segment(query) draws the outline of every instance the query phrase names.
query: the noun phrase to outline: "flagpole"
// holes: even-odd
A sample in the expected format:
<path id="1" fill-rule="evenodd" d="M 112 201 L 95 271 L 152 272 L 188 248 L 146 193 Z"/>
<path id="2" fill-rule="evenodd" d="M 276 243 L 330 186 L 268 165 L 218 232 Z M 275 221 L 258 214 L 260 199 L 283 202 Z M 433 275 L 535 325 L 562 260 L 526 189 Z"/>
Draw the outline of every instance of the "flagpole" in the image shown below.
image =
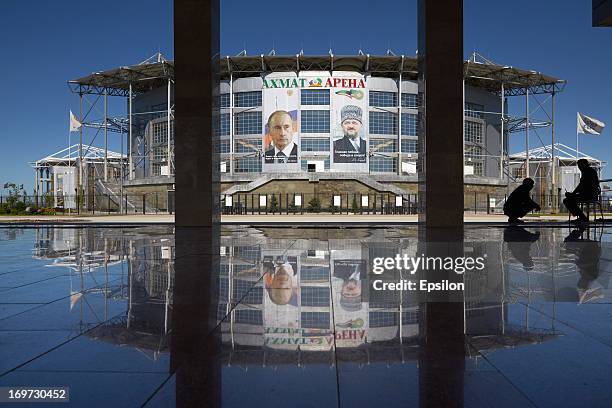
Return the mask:
<path id="1" fill-rule="evenodd" d="M 578 137 L 579 133 L 577 130 L 576 135 L 576 162 L 578 159 Z"/>
<path id="2" fill-rule="evenodd" d="M 70 167 L 71 159 L 71 130 L 69 125 L 68 150 L 68 167 Z M 66 182 L 64 180 L 64 208 L 65 208 L 69 199 L 67 194 L 65 184 L 66 186 Z M 74 184 L 74 172 L 72 172 L 72 181 Z M 69 209 L 69 215 L 70 213 L 70 207 Z"/>
<path id="3" fill-rule="evenodd" d="M 580 122 L 579 113 L 577 113 L 577 120 L 576 137 L 576 164 L 577 166 L 578 154 L 578 137 L 579 133 L 578 129 L 578 125 Z"/>

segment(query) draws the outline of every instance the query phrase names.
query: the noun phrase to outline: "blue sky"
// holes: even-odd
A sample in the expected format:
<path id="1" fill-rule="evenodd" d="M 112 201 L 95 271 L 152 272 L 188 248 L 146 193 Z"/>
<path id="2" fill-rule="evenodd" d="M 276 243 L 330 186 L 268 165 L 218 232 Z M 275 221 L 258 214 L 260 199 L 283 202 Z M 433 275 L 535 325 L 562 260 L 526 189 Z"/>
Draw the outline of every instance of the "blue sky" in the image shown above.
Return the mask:
<path id="1" fill-rule="evenodd" d="M 68 146 L 68 109 L 78 112 L 78 98 L 69 92 L 66 81 L 92 72 L 140 62 L 159 50 L 172 59 L 172 2 L 168 0 L 125 1 L 107 0 L 103 2 L 67 0 L 59 2 L 9 0 L 4 2 L 0 19 L 1 68 L 4 92 L 0 99 L 1 139 L 3 144 L 0 156 L 0 183 L 11 181 L 23 184 L 32 192 L 34 175 L 27 163 Z M 516 0 L 511 3 L 480 0 L 465 0 L 465 22 L 464 45 L 466 58 L 475 50 L 494 62 L 538 71 L 567 80 L 567 88 L 556 99 L 557 140 L 571 146 L 575 145 L 576 111 L 581 111 L 609 124 L 603 136 L 581 136 L 581 150 L 607 161 L 612 161 L 612 114 L 609 101 L 612 90 L 612 44 L 612 29 L 591 28 L 591 3 L 565 0 L 541 2 Z M 367 1 L 335 2 L 314 0 L 298 5 L 276 0 L 255 2 L 222 0 L 221 38 L 222 54 L 234 55 L 246 48 L 249 54 L 267 53 L 274 47 L 277 54 L 294 54 L 303 49 L 305 54 L 325 54 L 331 46 L 335 54 L 355 54 L 359 48 L 371 54 L 383 54 L 389 47 L 397 54 L 414 55 L 416 48 L 416 1 Z M 110 112 L 117 115 L 125 114 L 125 100 L 111 97 Z M 511 151 L 522 150 L 524 135 L 511 135 Z M 514 98 L 510 103 L 511 111 L 522 108 L 523 99 Z M 542 145 L 534 134 L 530 142 L 531 146 Z M 549 132 L 541 131 L 540 136 L 547 143 Z M 110 148 L 119 149 L 115 136 Z M 102 116 L 94 111 L 93 118 Z"/>

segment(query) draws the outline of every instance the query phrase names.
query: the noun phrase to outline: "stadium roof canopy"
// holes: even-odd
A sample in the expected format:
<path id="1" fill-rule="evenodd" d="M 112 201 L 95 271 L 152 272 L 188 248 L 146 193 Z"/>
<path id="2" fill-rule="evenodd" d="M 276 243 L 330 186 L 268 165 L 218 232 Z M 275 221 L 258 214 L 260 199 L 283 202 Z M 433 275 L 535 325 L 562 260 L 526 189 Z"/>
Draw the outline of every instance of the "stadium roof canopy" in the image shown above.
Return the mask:
<path id="1" fill-rule="evenodd" d="M 73 144 L 73 145 L 29 164 L 33 167 L 47 167 L 64 165 L 62 166 L 74 166 L 77 162 L 79 158 L 79 144 Z M 93 163 L 101 163 L 104 161 L 105 153 L 104 149 L 93 146 L 83 146 L 83 161 Z M 110 162 L 118 162 L 127 160 L 127 155 L 108 150 L 106 158 Z"/>
<path id="2" fill-rule="evenodd" d="M 368 72 L 375 76 L 398 77 L 400 73 L 406 80 L 416 80 L 418 75 L 417 57 L 387 55 L 379 56 L 362 55 L 346 56 L 327 55 L 321 56 L 309 56 L 299 55 L 291 56 L 261 55 L 259 56 L 227 56 L 220 61 L 220 69 L 221 79 L 257 76 L 268 72 L 329 71 L 343 71 Z M 174 61 L 166 60 L 160 53 L 138 65 L 120 67 L 102 72 L 97 72 L 75 80 L 67 81 L 71 89 L 74 93 L 91 94 L 102 94 L 106 91 L 109 95 L 128 96 L 131 83 L 133 93 L 142 93 L 166 84 L 168 79 L 174 78 Z M 525 95 L 528 89 L 530 94 L 561 92 L 565 85 L 565 81 L 539 72 L 495 64 L 489 61 L 483 62 L 471 60 L 464 62 L 466 84 L 484 89 L 499 95 L 503 83 L 505 96 Z"/>
<path id="3" fill-rule="evenodd" d="M 564 162 L 575 165 L 576 157 L 586 159 L 593 163 L 597 164 L 599 167 L 604 162 L 596 158 L 579 151 L 573 148 L 560 143 L 556 143 L 553 145 L 549 145 L 531 149 L 529 151 L 529 158 L 533 161 L 550 161 L 553 156 L 553 149 L 554 151 L 554 155 L 560 162 Z M 525 151 L 514 153 L 509 155 L 510 161 L 517 161 L 521 162 L 526 160 L 527 155 Z"/>

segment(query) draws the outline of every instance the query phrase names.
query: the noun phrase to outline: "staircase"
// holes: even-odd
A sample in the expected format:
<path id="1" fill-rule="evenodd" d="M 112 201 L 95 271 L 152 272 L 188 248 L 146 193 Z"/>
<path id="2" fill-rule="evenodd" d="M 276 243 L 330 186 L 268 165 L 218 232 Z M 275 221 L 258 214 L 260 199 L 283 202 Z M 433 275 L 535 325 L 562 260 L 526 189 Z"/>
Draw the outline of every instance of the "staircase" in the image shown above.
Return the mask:
<path id="1" fill-rule="evenodd" d="M 226 190 L 223 194 L 230 195 L 241 193 L 247 193 L 273 180 L 309 180 L 309 182 L 317 182 L 321 180 L 351 180 L 359 182 L 379 192 L 386 192 L 398 195 L 403 195 L 408 194 L 406 191 L 390 183 L 388 184 L 381 183 L 365 175 L 357 175 L 338 173 L 286 173 L 284 174 L 263 174 L 252 181 L 244 184 L 235 185 Z"/>
<path id="2" fill-rule="evenodd" d="M 102 179 L 96 179 L 96 193 L 99 195 L 104 195 L 109 197 L 110 201 L 117 209 L 122 208 L 122 205 L 127 207 L 127 212 L 133 213 L 134 212 L 142 212 L 142 200 L 137 197 L 133 197 L 127 196 L 127 201 L 124 195 L 123 199 L 122 201 L 121 192 L 121 185 L 118 183 L 106 181 L 105 183 Z M 124 213 L 126 208 L 123 208 Z"/>

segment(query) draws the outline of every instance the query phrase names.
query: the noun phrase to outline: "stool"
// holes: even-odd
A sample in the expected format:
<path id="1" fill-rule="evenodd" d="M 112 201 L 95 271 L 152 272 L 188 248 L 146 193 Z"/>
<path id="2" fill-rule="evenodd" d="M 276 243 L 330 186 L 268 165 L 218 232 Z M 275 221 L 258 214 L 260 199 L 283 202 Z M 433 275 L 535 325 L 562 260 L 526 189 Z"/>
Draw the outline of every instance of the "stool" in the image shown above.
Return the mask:
<path id="1" fill-rule="evenodd" d="M 602 209 L 601 199 L 598 198 L 593 200 L 578 200 L 577 203 L 580 207 L 580 208 L 584 213 L 584 207 L 586 204 L 586 216 L 588 220 L 590 217 L 591 207 L 593 207 L 593 211 L 595 214 L 595 222 L 596 220 L 596 213 L 598 208 L 601 216 L 601 221 L 604 222 L 603 210 Z M 568 213 L 568 221 L 572 220 L 571 219 L 571 213 Z"/>

